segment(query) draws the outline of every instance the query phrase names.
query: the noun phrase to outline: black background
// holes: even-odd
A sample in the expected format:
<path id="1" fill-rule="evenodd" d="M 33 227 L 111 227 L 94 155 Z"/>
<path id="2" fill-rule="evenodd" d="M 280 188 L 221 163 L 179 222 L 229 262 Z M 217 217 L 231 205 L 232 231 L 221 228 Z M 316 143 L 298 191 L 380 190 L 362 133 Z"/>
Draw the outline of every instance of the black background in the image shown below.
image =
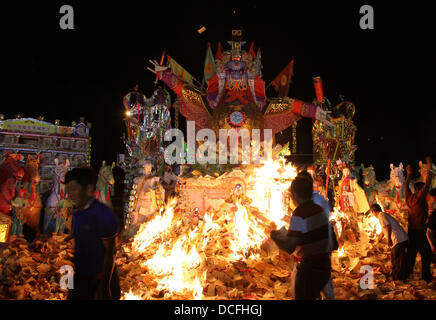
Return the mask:
<path id="1" fill-rule="evenodd" d="M 92 124 L 92 166 L 98 169 L 102 160 L 113 161 L 124 149 L 120 139 L 124 130 L 122 98 L 138 83 L 142 92 L 150 96 L 154 88 L 154 75 L 146 69 L 149 59 L 159 60 L 163 49 L 201 82 L 203 75 L 203 65 L 208 41 L 215 54 L 218 40 L 227 51 L 232 29 L 242 28 L 247 51 L 253 40 L 255 51 L 260 47 L 262 54 L 263 78 L 267 84 L 294 58 L 294 76 L 289 95 L 310 102 L 315 98 L 311 77 L 318 75 L 322 76 L 325 96 L 336 106 L 340 94 L 356 105 L 355 123 L 358 129 L 355 143 L 358 147 L 355 163 L 374 164 L 379 181 L 388 177 L 390 163 L 412 164 L 417 170 L 417 163 L 427 155 L 435 156 L 436 139 L 434 132 L 435 111 L 434 88 L 434 50 L 436 5 L 426 2 L 413 1 L 408 3 L 363 1 L 343 2 L 278 2 L 274 1 L 178 3 L 166 2 L 153 3 L 69 1 L 65 2 L 18 2 L 2 4 L 2 95 L 0 110 L 8 120 L 18 113 L 34 118 L 42 114 L 49 123 L 59 118 L 62 124 L 67 125 L 83 116 Z M 312 153 L 310 120 L 302 120 L 298 127 L 298 153 Z M 363 30 L 359 28 L 360 6 L 370 4 L 374 10 L 375 30 Z M 65 3 L 74 8 L 74 30 L 61 30 L 59 9 Z M 281 139 L 290 140 L 290 129 L 282 134 Z M 201 35 L 195 31 L 204 25 L 207 30 Z M 274 92 L 269 88 L 266 95 L 275 96 Z"/>

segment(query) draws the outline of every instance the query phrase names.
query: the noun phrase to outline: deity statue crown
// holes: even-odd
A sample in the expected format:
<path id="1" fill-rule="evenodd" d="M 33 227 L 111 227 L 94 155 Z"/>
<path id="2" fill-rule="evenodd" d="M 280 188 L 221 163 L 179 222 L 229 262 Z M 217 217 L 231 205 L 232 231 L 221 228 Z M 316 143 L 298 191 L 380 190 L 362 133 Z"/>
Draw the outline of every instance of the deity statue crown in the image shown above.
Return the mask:
<path id="1" fill-rule="evenodd" d="M 243 45 L 247 43 L 242 40 L 242 30 L 232 30 L 232 40 L 227 42 L 231 47 L 231 49 L 223 52 L 221 57 L 217 55 L 215 60 L 217 68 L 217 73 L 231 72 L 235 72 L 256 74 L 260 75 L 261 64 L 260 55 L 256 55 L 254 51 L 250 51 L 242 50 Z"/>

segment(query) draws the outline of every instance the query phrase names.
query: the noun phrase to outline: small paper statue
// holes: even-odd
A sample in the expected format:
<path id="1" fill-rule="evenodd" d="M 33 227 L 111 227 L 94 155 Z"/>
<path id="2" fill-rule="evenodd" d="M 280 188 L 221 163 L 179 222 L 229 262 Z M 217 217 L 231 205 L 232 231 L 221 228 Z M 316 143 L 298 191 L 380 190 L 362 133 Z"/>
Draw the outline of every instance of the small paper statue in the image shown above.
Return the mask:
<path id="1" fill-rule="evenodd" d="M 25 192 L 24 188 L 19 190 L 19 194 L 12 202 L 12 214 L 13 220 L 11 228 L 11 235 L 20 237 L 23 236 L 24 211 L 24 210 L 28 203 L 28 201 L 24 198 Z"/>
<path id="2" fill-rule="evenodd" d="M 68 222 L 72 219 L 70 219 L 72 214 L 72 206 L 70 201 L 66 199 L 63 199 L 58 202 L 56 206 L 55 219 L 55 224 L 54 233 L 67 233 L 65 232 L 68 228 L 68 232 L 69 231 L 71 227 L 68 226 Z"/>
<path id="3" fill-rule="evenodd" d="M 143 222 L 161 209 L 164 205 L 165 190 L 163 188 L 160 183 L 160 178 L 152 175 L 152 165 L 150 162 L 146 162 L 143 166 L 142 171 L 143 176 L 135 178 L 135 182 L 137 185 L 137 199 L 136 204 L 132 218 L 132 224 L 137 224 Z"/>
<path id="4" fill-rule="evenodd" d="M 236 185 L 229 198 L 225 200 L 228 203 L 232 203 L 236 205 L 236 203 L 243 205 L 249 204 L 251 203 L 251 199 L 247 197 L 246 196 L 244 191 L 242 185 L 238 183 Z"/>

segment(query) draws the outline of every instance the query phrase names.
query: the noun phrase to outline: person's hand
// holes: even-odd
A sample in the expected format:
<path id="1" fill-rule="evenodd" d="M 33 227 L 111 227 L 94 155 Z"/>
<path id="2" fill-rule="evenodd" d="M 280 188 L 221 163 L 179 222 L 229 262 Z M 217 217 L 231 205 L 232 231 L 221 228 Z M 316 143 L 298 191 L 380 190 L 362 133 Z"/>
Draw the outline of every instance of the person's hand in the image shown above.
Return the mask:
<path id="1" fill-rule="evenodd" d="M 406 170 L 408 174 L 409 175 L 413 173 L 413 170 L 411 165 L 409 165 L 411 164 L 407 165 Z"/>
<path id="2" fill-rule="evenodd" d="M 272 230 L 270 234 L 271 239 L 275 240 L 278 236 L 279 232 L 278 230 Z"/>
<path id="3" fill-rule="evenodd" d="M 169 68 L 165 66 L 160 66 L 158 62 L 154 60 L 149 60 L 149 62 L 153 65 L 153 69 L 149 67 L 147 67 L 148 70 L 156 74 L 158 72 L 164 71 L 165 70 Z"/>

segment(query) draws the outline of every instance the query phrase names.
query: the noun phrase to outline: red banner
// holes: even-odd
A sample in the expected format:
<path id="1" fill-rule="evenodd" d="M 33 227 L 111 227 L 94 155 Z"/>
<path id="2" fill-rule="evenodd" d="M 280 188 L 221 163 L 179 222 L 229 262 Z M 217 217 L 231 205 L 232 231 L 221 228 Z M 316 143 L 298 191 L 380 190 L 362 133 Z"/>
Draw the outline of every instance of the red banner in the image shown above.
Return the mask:
<path id="1" fill-rule="evenodd" d="M 280 97 L 287 96 L 288 94 L 292 76 L 293 76 L 293 66 L 294 60 L 292 60 L 278 76 L 273 80 L 271 84 L 272 84 Z"/>

